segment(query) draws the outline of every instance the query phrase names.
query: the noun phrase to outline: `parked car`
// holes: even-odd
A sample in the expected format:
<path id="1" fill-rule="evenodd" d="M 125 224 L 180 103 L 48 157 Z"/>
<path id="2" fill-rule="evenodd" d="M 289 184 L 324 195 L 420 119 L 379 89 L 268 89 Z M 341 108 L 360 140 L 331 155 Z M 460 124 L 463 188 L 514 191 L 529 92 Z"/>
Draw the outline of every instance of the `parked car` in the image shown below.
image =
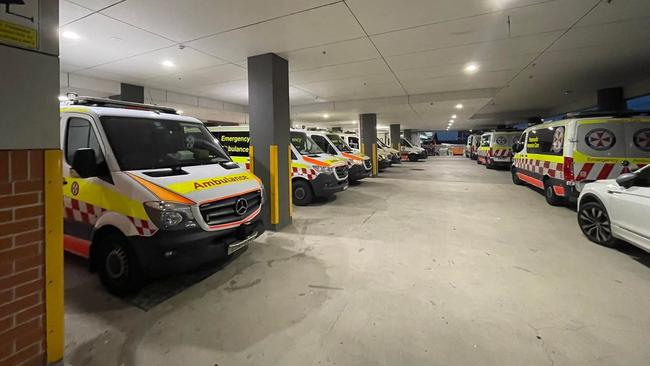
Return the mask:
<path id="1" fill-rule="evenodd" d="M 260 215 L 264 201 L 264 191 L 259 179 L 235 163 L 199 120 L 178 114 L 173 108 L 88 97 L 79 97 L 61 106 L 61 142 L 65 157 L 63 164 L 64 246 L 66 251 L 89 259 L 90 269 L 98 272 L 101 282 L 111 293 L 121 296 L 136 292 L 148 279 L 191 270 L 201 265 L 230 255 L 246 246 L 265 230 Z"/>
<path id="2" fill-rule="evenodd" d="M 631 112 L 610 113 L 602 112 L 589 112 L 571 115 L 568 119 L 533 126 L 525 130 L 520 140 L 513 146 L 515 153 L 513 165 L 511 169 L 513 183 L 518 184 L 528 184 L 544 190 L 547 202 L 552 205 L 560 205 L 576 200 L 585 184 L 596 180 L 613 179 L 624 173 L 636 170 L 650 163 L 650 118 Z"/>
<path id="3" fill-rule="evenodd" d="M 650 165 L 635 172 L 622 174 L 615 180 L 603 180 L 590 183 L 585 185 L 581 192 L 578 203 L 578 223 L 585 236 L 593 242 L 610 247 L 615 246 L 619 240 L 624 240 L 650 253 Z"/>

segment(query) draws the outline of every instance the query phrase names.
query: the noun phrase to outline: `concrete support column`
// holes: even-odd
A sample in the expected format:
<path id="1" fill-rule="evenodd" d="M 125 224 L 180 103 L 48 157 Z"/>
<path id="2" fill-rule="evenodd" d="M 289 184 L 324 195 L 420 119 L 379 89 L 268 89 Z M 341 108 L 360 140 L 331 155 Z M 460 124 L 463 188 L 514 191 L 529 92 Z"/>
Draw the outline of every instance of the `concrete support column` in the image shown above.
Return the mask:
<path id="1" fill-rule="evenodd" d="M 278 230 L 291 224 L 291 195 L 289 133 L 290 128 L 289 109 L 288 61 L 274 54 L 269 53 L 248 58 L 248 81 L 249 99 L 251 171 L 262 180 L 266 193 L 266 204 L 263 216 L 266 227 L 272 230 Z"/>
<path id="2" fill-rule="evenodd" d="M 376 114 L 362 114 L 359 116 L 360 136 L 360 146 L 362 153 L 371 157 L 372 161 L 372 176 L 375 177 L 378 175 L 377 143 L 377 133 L 376 120 L 377 122 Z"/>
<path id="3" fill-rule="evenodd" d="M 399 150 L 400 148 L 400 138 L 401 140 L 400 132 L 400 128 L 401 128 L 400 124 L 391 124 L 390 127 L 390 138 L 391 146 L 395 149 Z"/>
<path id="4" fill-rule="evenodd" d="M 418 146 L 420 145 L 419 141 L 417 142 L 414 141 L 414 136 L 416 136 L 416 131 L 415 131 L 411 129 L 406 129 L 402 132 L 404 132 L 404 139 L 412 143 L 413 145 Z"/>

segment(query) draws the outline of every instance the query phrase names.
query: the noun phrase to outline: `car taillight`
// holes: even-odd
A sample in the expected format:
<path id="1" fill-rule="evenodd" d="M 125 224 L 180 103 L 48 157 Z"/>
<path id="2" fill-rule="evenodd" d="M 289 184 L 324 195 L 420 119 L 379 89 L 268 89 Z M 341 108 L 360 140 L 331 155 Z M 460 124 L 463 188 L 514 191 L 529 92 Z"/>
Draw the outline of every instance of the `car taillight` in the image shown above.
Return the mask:
<path id="1" fill-rule="evenodd" d="M 574 171 L 573 158 L 571 157 L 564 157 L 564 161 L 563 170 L 564 178 L 567 183 L 574 183 L 575 178 L 574 175 Z"/>

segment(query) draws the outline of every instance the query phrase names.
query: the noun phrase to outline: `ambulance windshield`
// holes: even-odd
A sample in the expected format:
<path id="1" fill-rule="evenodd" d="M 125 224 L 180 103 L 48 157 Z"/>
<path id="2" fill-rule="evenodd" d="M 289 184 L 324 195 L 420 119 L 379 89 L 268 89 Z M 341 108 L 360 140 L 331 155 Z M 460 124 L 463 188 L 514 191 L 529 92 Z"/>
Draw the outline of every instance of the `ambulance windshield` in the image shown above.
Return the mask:
<path id="1" fill-rule="evenodd" d="M 328 134 L 327 136 L 336 147 L 339 150 L 343 152 L 353 152 L 352 148 L 338 135 L 334 134 Z"/>
<path id="2" fill-rule="evenodd" d="M 312 139 L 302 132 L 291 132 L 290 135 L 292 145 L 298 150 L 301 155 L 310 155 L 323 154 L 324 152 Z"/>
<path id="3" fill-rule="evenodd" d="M 132 170 L 176 168 L 187 166 L 204 165 L 228 162 L 230 158 L 202 124 L 172 120 L 106 116 L 100 118 L 112 150 L 121 169 L 125 171 Z"/>

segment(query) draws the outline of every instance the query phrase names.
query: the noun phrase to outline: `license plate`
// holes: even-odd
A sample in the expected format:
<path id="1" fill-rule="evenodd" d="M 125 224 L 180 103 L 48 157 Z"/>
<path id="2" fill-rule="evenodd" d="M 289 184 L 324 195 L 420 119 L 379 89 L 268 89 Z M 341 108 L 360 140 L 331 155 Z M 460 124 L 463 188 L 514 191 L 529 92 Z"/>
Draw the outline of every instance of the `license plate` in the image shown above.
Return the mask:
<path id="1" fill-rule="evenodd" d="M 228 246 L 228 255 L 229 255 L 245 247 L 252 241 L 257 237 L 258 234 L 256 231 L 245 239 L 241 241 L 233 243 Z"/>

